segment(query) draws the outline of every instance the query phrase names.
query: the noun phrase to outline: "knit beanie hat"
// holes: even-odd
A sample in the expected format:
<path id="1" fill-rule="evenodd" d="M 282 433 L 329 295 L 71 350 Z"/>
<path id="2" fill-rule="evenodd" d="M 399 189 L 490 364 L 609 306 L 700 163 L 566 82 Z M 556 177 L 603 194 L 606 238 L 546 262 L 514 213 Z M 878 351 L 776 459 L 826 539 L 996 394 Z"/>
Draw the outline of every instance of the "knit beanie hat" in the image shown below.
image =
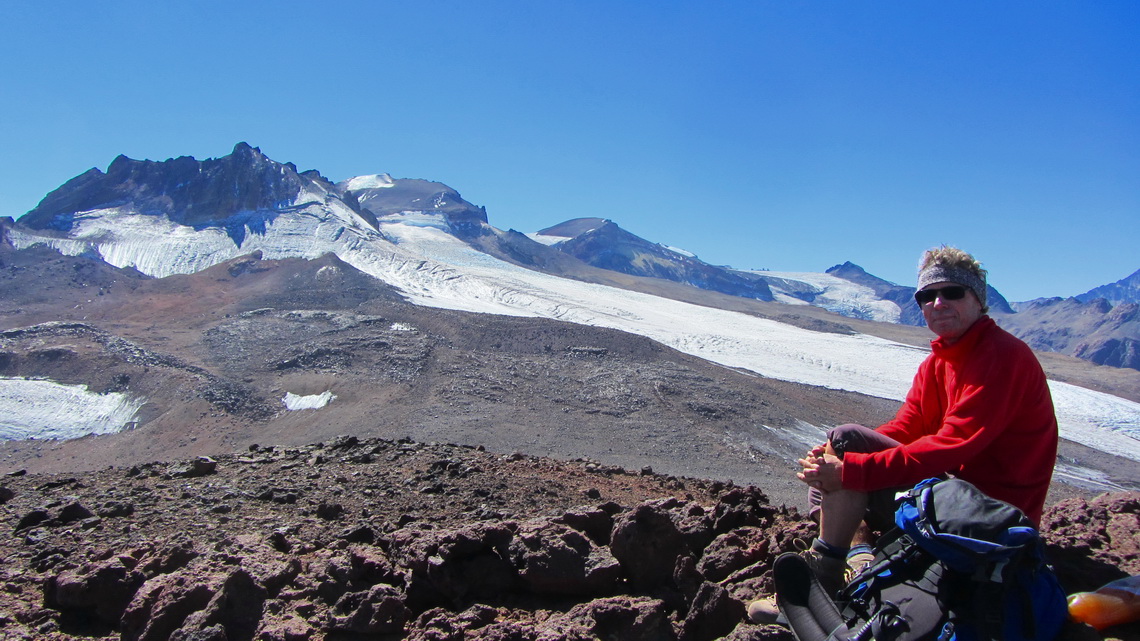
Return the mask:
<path id="1" fill-rule="evenodd" d="M 984 309 L 986 306 L 986 292 L 987 288 L 984 276 L 980 276 L 973 271 L 962 267 L 939 264 L 931 264 L 919 272 L 917 288 L 920 290 L 929 285 L 942 282 L 950 282 L 967 287 L 973 291 Z"/>

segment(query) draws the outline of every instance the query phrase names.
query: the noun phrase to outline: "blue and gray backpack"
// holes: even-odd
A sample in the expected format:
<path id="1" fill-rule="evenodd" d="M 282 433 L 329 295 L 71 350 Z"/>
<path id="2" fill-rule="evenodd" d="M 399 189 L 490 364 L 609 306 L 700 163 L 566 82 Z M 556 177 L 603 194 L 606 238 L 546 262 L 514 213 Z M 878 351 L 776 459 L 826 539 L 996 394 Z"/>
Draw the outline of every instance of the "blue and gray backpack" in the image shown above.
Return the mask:
<path id="1" fill-rule="evenodd" d="M 902 495 L 895 517 L 897 527 L 879 541 L 873 561 L 848 583 L 835 600 L 824 594 L 804 560 L 793 553 L 780 556 L 773 569 L 778 601 L 799 641 L 985 641 L 1052 641 L 1067 619 L 1066 595 L 1044 558 L 1041 536 L 1021 510 L 985 495 L 972 485 L 959 479 L 927 479 Z"/>

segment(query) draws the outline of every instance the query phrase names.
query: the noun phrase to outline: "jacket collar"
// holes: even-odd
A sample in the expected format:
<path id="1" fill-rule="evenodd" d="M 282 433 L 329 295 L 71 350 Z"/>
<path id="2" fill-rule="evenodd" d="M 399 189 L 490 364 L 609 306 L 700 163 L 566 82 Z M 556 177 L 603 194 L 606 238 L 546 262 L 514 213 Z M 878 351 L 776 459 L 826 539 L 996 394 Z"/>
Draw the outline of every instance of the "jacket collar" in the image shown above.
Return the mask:
<path id="1" fill-rule="evenodd" d="M 949 360 L 957 360 L 972 352 L 976 346 L 991 327 L 995 327 L 996 323 L 987 315 L 983 315 L 962 335 L 960 339 L 952 344 L 948 344 L 941 336 L 931 341 L 932 352 L 942 358 Z"/>

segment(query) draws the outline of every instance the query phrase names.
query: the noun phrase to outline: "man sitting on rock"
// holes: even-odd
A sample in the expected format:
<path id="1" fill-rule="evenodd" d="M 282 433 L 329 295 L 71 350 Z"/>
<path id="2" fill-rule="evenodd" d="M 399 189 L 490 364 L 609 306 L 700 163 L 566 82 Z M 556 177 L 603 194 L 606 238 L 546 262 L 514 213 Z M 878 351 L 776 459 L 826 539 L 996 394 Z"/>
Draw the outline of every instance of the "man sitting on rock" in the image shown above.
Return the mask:
<path id="1" fill-rule="evenodd" d="M 827 442 L 814 448 L 798 461 L 802 469 L 796 476 L 809 486 L 810 514 L 819 522 L 819 535 L 803 553 L 825 590 L 833 596 L 843 586 L 849 569 L 858 569 L 870 559 L 869 529 L 884 530 L 893 523 L 894 495 L 927 478 L 950 475 L 970 482 L 989 495 L 1018 507 L 1035 523 L 1039 524 L 1056 457 L 1059 432 L 1045 375 L 1030 347 L 998 326 L 986 313 L 986 272 L 971 255 L 959 249 L 944 246 L 924 253 L 915 296 L 928 327 L 938 336 L 931 343 L 932 353 L 921 365 L 906 398 L 894 419 L 873 430 L 858 424 L 841 425 L 829 431 Z M 753 622 L 770 622 L 778 613 L 771 598 L 750 603 L 747 614 Z"/>

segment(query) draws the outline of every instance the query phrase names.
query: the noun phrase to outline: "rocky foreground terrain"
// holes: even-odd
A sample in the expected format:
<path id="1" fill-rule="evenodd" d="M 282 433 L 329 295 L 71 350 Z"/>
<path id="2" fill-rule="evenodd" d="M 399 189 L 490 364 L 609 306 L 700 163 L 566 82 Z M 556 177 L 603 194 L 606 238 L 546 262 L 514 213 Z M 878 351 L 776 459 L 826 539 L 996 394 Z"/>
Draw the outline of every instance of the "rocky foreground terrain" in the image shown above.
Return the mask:
<path id="1" fill-rule="evenodd" d="M 778 626 L 755 626 L 744 621 L 744 603 L 768 588 L 771 561 L 813 530 L 795 509 L 771 504 L 762 489 L 614 467 L 583 459 L 566 461 L 452 445 L 339 436 L 322 444 L 285 448 L 254 445 L 237 454 L 116 467 L 72 474 L 11 472 L 0 481 L 0 639 L 122 639 L 128 641 L 278 641 L 379 639 L 536 641 L 558 639 L 791 640 L 790 632 Z M 1068 591 L 1088 590 L 1127 574 L 1140 574 L 1140 492 L 1062 499 L 1048 508 L 1043 525 L 1050 557 Z M 1140 639 L 1140 623 L 1106 630 L 1103 638 Z M 1071 625 L 1065 639 L 1100 639 L 1090 627 Z"/>

